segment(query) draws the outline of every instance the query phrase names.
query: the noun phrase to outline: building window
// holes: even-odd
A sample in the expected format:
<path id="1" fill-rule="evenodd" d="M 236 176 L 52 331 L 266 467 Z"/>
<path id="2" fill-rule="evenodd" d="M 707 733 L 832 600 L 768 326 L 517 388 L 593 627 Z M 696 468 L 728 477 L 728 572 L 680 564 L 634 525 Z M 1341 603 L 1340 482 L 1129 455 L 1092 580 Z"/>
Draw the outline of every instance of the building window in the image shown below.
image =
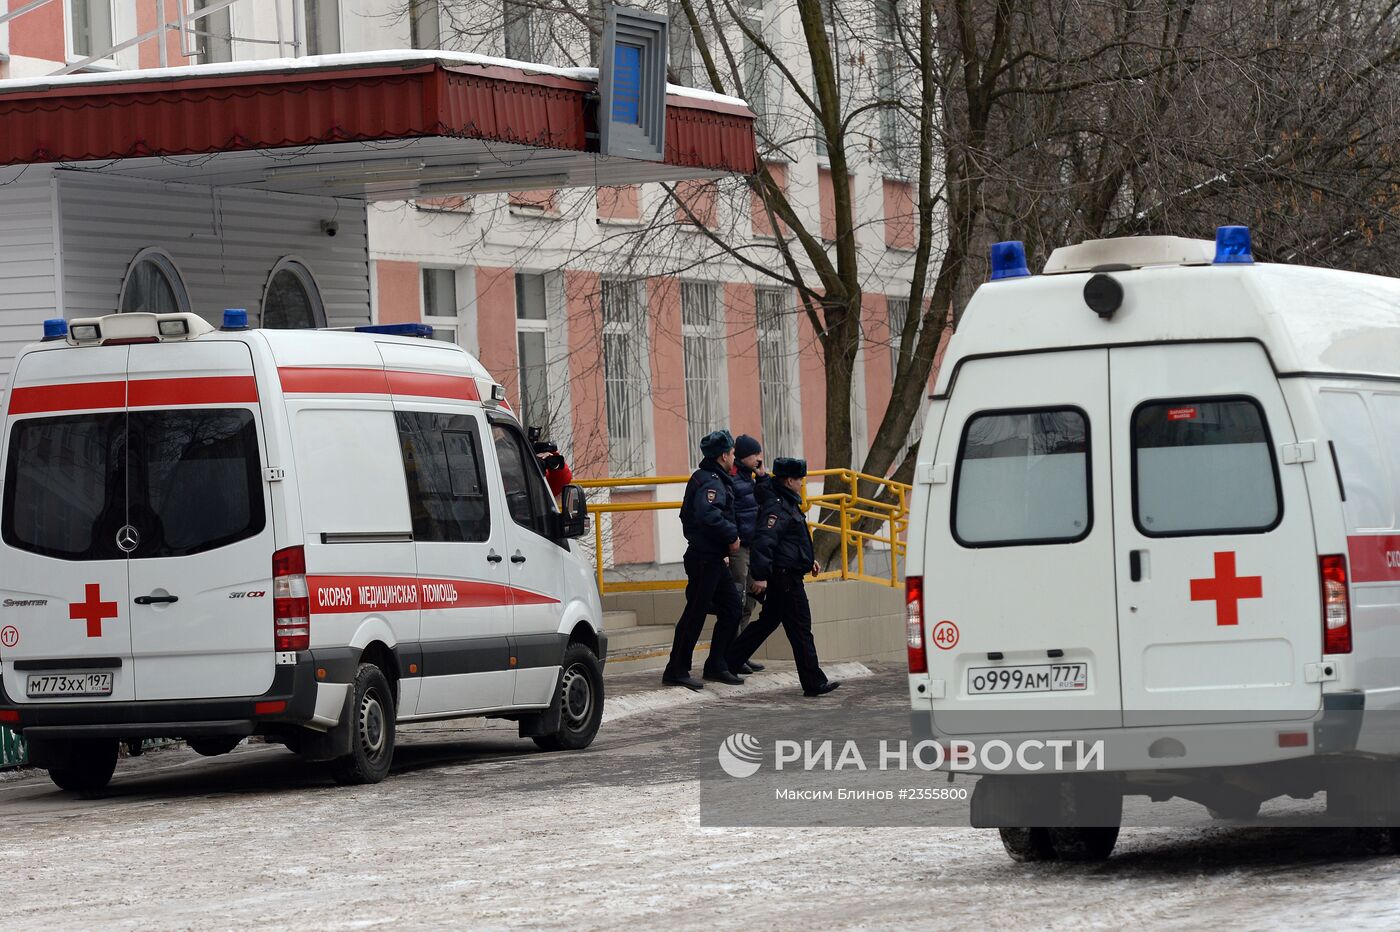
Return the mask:
<path id="1" fill-rule="evenodd" d="M 610 470 L 613 476 L 638 476 L 647 474 L 645 404 L 650 396 L 647 376 L 649 361 L 646 334 L 645 294 L 642 281 L 634 280 L 604 280 L 602 284 L 602 306 L 605 398 L 609 445 Z"/>
<path id="2" fill-rule="evenodd" d="M 203 16 L 191 25 L 196 41 L 197 59 L 200 64 L 206 64 L 232 61 L 232 30 L 230 9 L 226 7 Z M 195 0 L 194 7 L 196 12 L 203 10 L 212 5 L 215 0 Z"/>
<path id="3" fill-rule="evenodd" d="M 534 61 L 536 52 L 534 40 L 532 10 L 529 5 L 521 0 L 503 0 L 505 54 L 507 58 L 525 61 Z"/>
<path id="4" fill-rule="evenodd" d="M 769 463 L 778 456 L 802 456 L 800 427 L 796 410 L 795 338 L 792 332 L 791 315 L 787 313 L 788 293 L 781 289 L 758 288 L 756 292 L 757 338 L 761 416 L 765 447 Z"/>
<path id="5" fill-rule="evenodd" d="M 523 424 L 549 429 L 552 425 L 552 410 L 549 393 L 548 379 L 546 279 L 542 274 L 518 273 L 515 278 L 516 296 L 516 319 L 520 401 Z"/>
<path id="6" fill-rule="evenodd" d="M 113 0 L 67 0 L 70 45 L 73 55 L 79 59 L 107 52 L 115 44 L 113 36 Z"/>
<path id="7" fill-rule="evenodd" d="M 337 53 L 341 51 L 341 40 L 339 16 L 339 0 L 303 0 L 307 55 L 317 55 Z"/>
<path id="8" fill-rule="evenodd" d="M 670 3 L 669 28 L 669 61 L 672 82 L 690 87 L 696 85 L 696 74 L 695 61 L 696 53 L 693 33 L 688 19 L 681 4 L 674 0 Z"/>
<path id="9" fill-rule="evenodd" d="M 898 0 L 877 0 L 876 11 L 879 47 L 876 51 L 876 84 L 878 96 L 884 103 L 879 112 L 880 157 L 887 170 L 896 170 L 900 167 L 901 114 L 896 104 L 900 99 L 899 86 L 896 70 L 900 52 L 898 30 Z"/>
<path id="10" fill-rule="evenodd" d="M 440 49 L 442 45 L 440 17 L 440 0 L 411 0 L 409 11 L 410 19 L 411 45 L 415 49 Z"/>
<path id="11" fill-rule="evenodd" d="M 140 312 L 165 313 L 188 312 L 191 306 L 182 278 L 171 259 L 160 250 L 148 249 L 139 253 L 128 268 L 123 284 L 119 305 L 120 312 Z"/>
<path id="12" fill-rule="evenodd" d="M 423 322 L 433 327 L 433 339 L 460 345 L 459 336 L 458 306 L 456 280 L 456 270 L 451 268 L 429 268 L 422 268 L 422 308 Z"/>
<path id="13" fill-rule="evenodd" d="M 727 423 L 727 382 L 725 370 L 725 322 L 720 300 L 720 287 L 717 283 L 701 282 L 681 282 L 684 370 L 689 447 L 692 456 L 698 455 L 700 438 Z"/>
<path id="14" fill-rule="evenodd" d="M 744 92 L 750 107 L 756 115 L 755 129 L 762 136 L 771 136 L 773 123 L 768 91 L 769 62 L 766 54 L 746 32 L 743 43 L 742 58 L 744 77 Z M 753 34 L 762 36 L 762 21 L 757 18 L 747 19 L 748 28 Z"/>
<path id="15" fill-rule="evenodd" d="M 301 262 L 285 259 L 278 263 L 268 281 L 262 307 L 261 326 L 267 329 L 313 329 L 326 326 L 325 310 L 319 289 L 309 270 Z"/>
<path id="16" fill-rule="evenodd" d="M 888 315 L 889 335 L 891 355 L 891 374 L 892 384 L 896 384 L 898 376 L 898 363 L 902 340 L 903 329 L 908 319 L 909 307 L 909 298 L 886 297 Z M 925 391 L 919 412 L 912 421 L 910 431 L 895 460 L 896 465 L 902 462 L 921 436 L 924 418 L 928 405 Z"/>

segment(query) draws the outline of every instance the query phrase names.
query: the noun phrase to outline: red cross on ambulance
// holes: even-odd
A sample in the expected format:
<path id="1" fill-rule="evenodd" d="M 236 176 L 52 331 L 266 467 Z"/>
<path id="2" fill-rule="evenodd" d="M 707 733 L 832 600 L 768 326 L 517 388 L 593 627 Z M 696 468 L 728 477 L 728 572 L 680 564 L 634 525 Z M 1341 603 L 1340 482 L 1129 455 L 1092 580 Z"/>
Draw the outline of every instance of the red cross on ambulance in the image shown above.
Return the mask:
<path id="1" fill-rule="evenodd" d="M 85 602 L 71 603 L 69 607 L 70 620 L 85 620 L 87 624 L 87 638 L 102 637 L 102 622 L 105 618 L 118 618 L 118 604 L 114 601 L 101 601 L 100 584 L 89 583 L 85 585 Z"/>
<path id="2" fill-rule="evenodd" d="M 1192 601 L 1214 601 L 1216 605 L 1216 622 L 1218 626 L 1234 626 L 1239 624 L 1239 601 L 1247 599 L 1258 599 L 1263 597 L 1262 576 L 1239 577 L 1236 573 L 1236 553 L 1232 551 L 1214 552 L 1214 578 L 1190 579 L 1190 597 Z"/>

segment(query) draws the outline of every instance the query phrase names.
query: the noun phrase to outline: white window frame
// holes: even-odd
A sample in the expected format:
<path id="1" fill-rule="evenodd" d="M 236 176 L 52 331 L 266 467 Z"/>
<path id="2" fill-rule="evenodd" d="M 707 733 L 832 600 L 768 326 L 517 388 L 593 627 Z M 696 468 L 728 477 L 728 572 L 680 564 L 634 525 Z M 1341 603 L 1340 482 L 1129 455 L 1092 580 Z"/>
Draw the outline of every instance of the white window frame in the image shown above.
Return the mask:
<path id="1" fill-rule="evenodd" d="M 64 0 L 63 9 L 65 20 L 65 50 L 68 63 L 79 61 L 104 49 L 109 49 L 116 44 L 116 38 L 118 22 L 118 12 L 116 0 L 106 0 L 109 11 L 111 33 L 105 46 L 95 42 L 92 51 L 80 55 L 75 48 L 73 27 L 75 20 L 73 9 L 75 2 L 87 5 L 103 0 Z M 98 66 L 115 68 L 117 64 L 114 54 L 93 61 L 88 67 Z"/>
<path id="2" fill-rule="evenodd" d="M 533 422 L 525 425 L 543 427 L 549 435 L 554 433 L 555 423 L 561 414 L 556 404 L 555 393 L 555 381 L 551 376 L 551 370 L 554 366 L 554 355 L 551 351 L 550 329 L 552 324 L 550 302 L 550 281 L 546 274 L 517 270 L 516 275 L 515 348 L 517 356 L 516 364 L 521 406 L 519 414 L 523 424 L 527 418 L 526 403 L 524 391 L 523 364 L 519 354 L 520 335 L 525 334 L 540 334 L 542 338 L 545 368 L 545 390 L 547 394 L 546 402 L 548 418 L 545 423 Z M 541 279 L 544 317 L 540 319 L 522 318 L 519 312 L 521 295 L 519 278 L 526 275 Z"/>
<path id="3" fill-rule="evenodd" d="M 652 473 L 650 350 L 647 329 L 648 320 L 645 281 L 641 279 L 604 278 L 601 284 L 600 307 L 603 350 L 604 400 L 608 438 L 609 470 L 614 477 L 645 476 Z M 610 291 L 623 288 L 633 289 L 634 307 L 609 319 Z M 625 359 L 619 361 L 627 371 L 610 373 L 609 344 L 617 345 L 617 340 L 610 341 L 608 337 L 623 338 Z M 630 449 L 620 449 L 614 434 L 614 423 L 625 422 L 634 436 Z M 625 397 L 618 398 L 615 393 L 621 389 Z"/>
<path id="4" fill-rule="evenodd" d="M 300 18 L 304 55 L 316 54 L 320 55 L 340 53 L 344 48 L 345 38 L 343 7 L 341 0 L 302 0 L 297 6 L 296 15 Z M 334 9 L 336 33 L 336 48 L 329 50 L 321 49 L 314 53 L 311 52 L 311 31 L 307 21 L 306 12 L 308 3 L 319 5 L 326 3 L 334 4 Z"/>
<path id="5" fill-rule="evenodd" d="M 148 247 L 139 251 L 128 265 L 124 273 L 116 307 L 119 312 L 124 305 L 133 273 L 143 263 L 149 262 L 157 266 L 170 284 L 175 295 L 178 312 L 191 312 L 192 304 L 183 275 L 174 261 L 164 250 L 158 247 Z"/>
<path id="6" fill-rule="evenodd" d="M 532 8 L 527 0 L 502 0 L 501 8 L 503 17 L 502 48 L 506 58 L 524 61 L 534 61 L 539 52 L 538 46 L 538 38 L 535 33 L 535 16 L 538 11 Z M 524 25 L 515 28 L 523 28 L 528 48 L 523 50 L 511 48 L 512 19 Z"/>
<path id="7" fill-rule="evenodd" d="M 432 50 L 441 49 L 445 43 L 443 41 L 442 16 L 443 12 L 440 0 L 409 0 L 408 13 L 410 37 L 410 46 L 415 49 Z M 424 11 L 431 11 L 431 20 L 436 26 L 436 44 L 429 46 L 419 45 L 418 26 L 419 19 L 424 17 Z"/>
<path id="8" fill-rule="evenodd" d="M 465 324 L 462 318 L 462 280 L 461 269 L 456 267 L 424 263 L 420 266 L 419 281 L 419 292 L 420 318 L 423 323 L 436 328 L 452 328 L 455 338 L 453 343 L 467 349 Z M 452 274 L 454 306 L 452 314 L 436 314 L 429 308 L 427 298 L 427 275 L 428 271 L 446 271 Z"/>
<path id="9" fill-rule="evenodd" d="M 688 443 L 688 451 L 692 459 L 699 459 L 699 440 L 710 432 L 725 426 L 729 421 L 729 408 L 726 319 L 721 286 L 719 282 L 682 280 L 680 284 L 682 327 L 682 340 Z M 703 300 L 708 306 L 697 320 L 686 312 L 690 305 L 688 298 Z"/>
<path id="10" fill-rule="evenodd" d="M 200 64 L 225 63 L 237 60 L 237 52 L 234 45 L 236 33 L 234 9 L 239 5 L 234 4 L 202 17 L 188 24 L 186 32 L 195 54 L 191 56 Z M 221 36 L 222 32 L 214 32 L 215 20 L 227 19 L 228 27 L 228 59 L 210 59 L 206 57 L 205 45 L 212 35 Z M 202 8 L 198 7 L 197 1 L 190 4 L 193 12 L 200 12 Z M 212 4 L 215 0 L 205 0 L 205 6 Z M 186 0 L 180 0 L 183 5 Z"/>
<path id="11" fill-rule="evenodd" d="M 787 289 L 758 287 L 755 290 L 756 344 L 759 366 L 760 409 L 766 458 L 769 463 L 779 456 L 803 457 L 799 375 L 797 364 L 798 354 L 791 294 Z"/>

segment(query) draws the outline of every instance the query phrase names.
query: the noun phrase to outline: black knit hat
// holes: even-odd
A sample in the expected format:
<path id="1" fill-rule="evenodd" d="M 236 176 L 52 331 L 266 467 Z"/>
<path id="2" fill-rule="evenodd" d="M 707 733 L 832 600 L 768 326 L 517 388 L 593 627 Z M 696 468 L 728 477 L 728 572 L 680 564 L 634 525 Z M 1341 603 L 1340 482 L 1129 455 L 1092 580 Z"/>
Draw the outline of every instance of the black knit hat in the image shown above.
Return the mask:
<path id="1" fill-rule="evenodd" d="M 742 460 L 751 455 L 762 453 L 762 447 L 758 440 L 747 434 L 741 434 L 735 439 L 734 446 L 735 455 L 737 459 Z"/>
<path id="2" fill-rule="evenodd" d="M 772 474 L 778 478 L 805 478 L 808 473 L 807 462 L 802 459 L 786 457 L 779 457 L 773 463 Z"/>

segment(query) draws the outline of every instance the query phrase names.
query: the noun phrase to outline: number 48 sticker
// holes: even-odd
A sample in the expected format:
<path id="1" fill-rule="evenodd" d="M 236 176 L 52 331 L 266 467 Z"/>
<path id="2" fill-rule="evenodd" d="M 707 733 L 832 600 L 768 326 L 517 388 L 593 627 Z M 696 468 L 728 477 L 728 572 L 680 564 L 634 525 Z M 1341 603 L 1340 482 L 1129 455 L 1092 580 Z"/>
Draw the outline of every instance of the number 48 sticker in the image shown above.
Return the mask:
<path id="1" fill-rule="evenodd" d="M 953 622 L 945 620 L 939 622 L 934 628 L 932 634 L 932 640 L 939 649 L 950 650 L 959 642 L 959 630 Z"/>

